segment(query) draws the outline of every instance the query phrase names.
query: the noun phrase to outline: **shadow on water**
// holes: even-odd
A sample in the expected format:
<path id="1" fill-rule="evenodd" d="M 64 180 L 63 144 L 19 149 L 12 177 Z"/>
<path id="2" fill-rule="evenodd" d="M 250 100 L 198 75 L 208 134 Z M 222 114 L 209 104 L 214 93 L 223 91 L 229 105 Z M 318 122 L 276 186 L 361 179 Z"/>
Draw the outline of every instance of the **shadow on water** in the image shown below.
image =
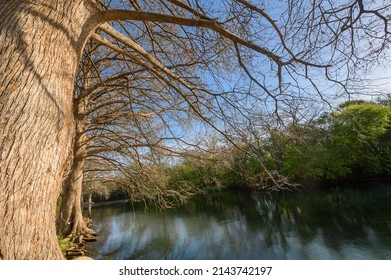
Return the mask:
<path id="1" fill-rule="evenodd" d="M 138 209 L 127 203 L 96 206 L 91 210 L 95 228 L 99 235 L 99 241 L 88 246 L 91 256 L 97 259 L 391 259 L 391 184 L 377 184 L 370 188 L 350 188 L 344 187 L 308 193 L 286 193 L 275 195 L 267 195 L 258 193 L 230 192 L 195 197 L 179 209 L 171 209 L 162 211 Z"/>

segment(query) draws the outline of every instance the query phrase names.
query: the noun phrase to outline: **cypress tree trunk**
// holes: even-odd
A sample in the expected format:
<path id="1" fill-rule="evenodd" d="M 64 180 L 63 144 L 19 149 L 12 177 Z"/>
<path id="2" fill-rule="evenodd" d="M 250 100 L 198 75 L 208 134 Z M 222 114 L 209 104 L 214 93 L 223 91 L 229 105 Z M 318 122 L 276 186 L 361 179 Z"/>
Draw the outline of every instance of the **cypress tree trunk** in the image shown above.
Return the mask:
<path id="1" fill-rule="evenodd" d="M 56 210 L 56 203 L 66 171 L 72 150 L 73 127 L 72 104 L 72 96 L 76 69 L 86 40 L 96 24 L 92 16 L 97 10 L 91 0 L 53 0 L 49 1 L 39 0 L 34 1 L 22 0 L 1 0 L 0 6 L 0 185 L 0 259 L 59 259 L 63 257 L 58 245 L 55 226 Z"/>
<path id="2" fill-rule="evenodd" d="M 76 134 L 73 149 L 74 152 L 73 165 L 70 173 L 64 184 L 60 217 L 60 229 L 63 235 L 68 237 L 72 240 L 78 239 L 81 235 L 88 238 L 89 234 L 95 234 L 91 229 L 87 227 L 82 214 L 82 208 L 81 204 L 83 176 L 84 165 L 87 155 L 87 137 L 85 132 L 88 125 L 84 120 L 83 115 L 85 111 L 84 101 L 77 102 L 75 110 Z"/>

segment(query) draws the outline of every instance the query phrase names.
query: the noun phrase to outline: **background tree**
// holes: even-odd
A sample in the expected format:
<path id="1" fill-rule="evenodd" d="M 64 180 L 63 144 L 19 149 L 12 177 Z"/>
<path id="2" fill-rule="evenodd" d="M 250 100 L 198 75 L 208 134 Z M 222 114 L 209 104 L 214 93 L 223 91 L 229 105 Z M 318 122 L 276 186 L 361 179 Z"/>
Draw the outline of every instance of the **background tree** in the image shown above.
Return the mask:
<path id="1" fill-rule="evenodd" d="M 332 113 L 325 113 L 308 124 L 290 125 L 287 131 L 277 131 L 271 136 L 272 141 L 268 149 L 273 153 L 278 153 L 278 157 L 272 156 L 279 159 L 278 169 L 282 174 L 300 181 L 331 179 L 344 179 L 352 177 L 364 177 L 387 176 L 390 171 L 389 159 L 390 151 L 389 135 L 390 117 L 390 108 L 383 105 L 366 101 L 352 101 L 341 104 L 339 110 Z"/>
<path id="2" fill-rule="evenodd" d="M 367 102 L 362 102 L 358 103 L 344 103 L 340 112 L 335 113 L 335 123 L 332 132 L 333 149 L 335 154 L 340 153 L 344 159 L 345 164 L 351 167 L 350 173 L 359 176 L 376 176 L 389 174 L 390 170 L 390 147 L 389 136 L 391 121 L 391 111 L 389 107 Z"/>

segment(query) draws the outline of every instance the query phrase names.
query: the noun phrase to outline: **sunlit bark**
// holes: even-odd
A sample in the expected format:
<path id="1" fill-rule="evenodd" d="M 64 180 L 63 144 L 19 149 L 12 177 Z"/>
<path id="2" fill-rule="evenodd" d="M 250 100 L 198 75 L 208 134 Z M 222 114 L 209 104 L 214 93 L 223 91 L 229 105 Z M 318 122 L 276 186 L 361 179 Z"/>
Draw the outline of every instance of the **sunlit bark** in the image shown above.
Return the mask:
<path id="1" fill-rule="evenodd" d="M 94 25 L 90 18 L 94 10 L 88 5 L 88 1 L 35 1 L 9 0 L 0 3 L 0 82 L 0 255 L 0 259 L 61 259 L 62 254 L 59 248 L 55 230 L 56 202 L 61 189 L 61 185 L 67 169 L 73 134 L 72 95 L 76 69 L 86 38 Z"/>

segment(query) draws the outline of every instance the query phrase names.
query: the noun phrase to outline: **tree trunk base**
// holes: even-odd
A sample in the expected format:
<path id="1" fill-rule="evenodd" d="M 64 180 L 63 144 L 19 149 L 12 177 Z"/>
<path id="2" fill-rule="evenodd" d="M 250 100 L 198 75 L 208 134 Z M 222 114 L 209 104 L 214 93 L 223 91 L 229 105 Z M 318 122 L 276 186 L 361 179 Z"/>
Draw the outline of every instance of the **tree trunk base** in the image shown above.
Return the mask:
<path id="1" fill-rule="evenodd" d="M 93 229 L 92 228 L 92 220 L 88 218 L 84 218 L 84 224 L 85 226 L 80 229 L 72 231 L 64 240 L 68 242 L 72 242 L 75 246 L 65 251 L 65 257 L 68 259 L 74 259 L 78 257 L 85 256 L 88 252 L 85 248 L 86 244 L 89 242 L 93 242 L 97 241 L 97 235 Z"/>

